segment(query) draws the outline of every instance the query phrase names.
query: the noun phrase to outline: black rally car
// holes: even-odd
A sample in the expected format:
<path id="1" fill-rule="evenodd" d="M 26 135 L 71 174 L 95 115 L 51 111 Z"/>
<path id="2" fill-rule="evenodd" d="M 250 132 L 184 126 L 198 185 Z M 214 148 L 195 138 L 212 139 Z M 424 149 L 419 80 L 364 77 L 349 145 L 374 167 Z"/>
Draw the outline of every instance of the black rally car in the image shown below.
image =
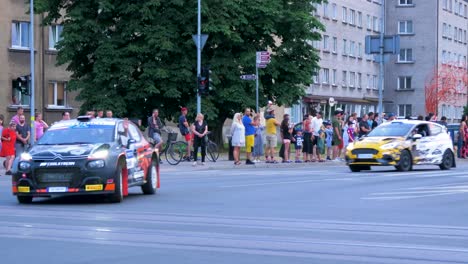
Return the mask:
<path id="1" fill-rule="evenodd" d="M 143 194 L 154 194 L 159 186 L 159 159 L 157 150 L 145 139 L 139 129 L 132 123 L 127 120 L 107 118 L 97 119 L 90 119 L 87 115 L 73 120 L 61 121 L 51 126 L 48 130 L 28 152 L 21 155 L 13 169 L 12 190 L 20 203 L 31 203 L 34 197 L 58 195 L 71 195 L 86 194 L 107 195 L 112 202 L 121 202 L 124 196 L 128 196 L 128 188 L 134 186 L 141 186 Z"/>

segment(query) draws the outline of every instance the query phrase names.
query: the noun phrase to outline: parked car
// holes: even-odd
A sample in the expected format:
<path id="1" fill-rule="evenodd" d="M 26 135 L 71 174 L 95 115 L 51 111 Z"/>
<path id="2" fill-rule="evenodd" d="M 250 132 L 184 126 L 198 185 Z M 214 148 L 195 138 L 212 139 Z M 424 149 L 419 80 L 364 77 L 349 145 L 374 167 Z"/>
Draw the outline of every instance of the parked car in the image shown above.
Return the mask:
<path id="1" fill-rule="evenodd" d="M 16 166 L 13 169 L 12 185 L 13 194 L 17 196 L 19 203 L 31 203 L 34 197 L 49 197 L 53 195 L 105 195 L 113 202 L 121 202 L 128 193 L 128 188 L 134 186 L 140 186 L 144 194 L 154 194 L 159 186 L 159 160 L 158 153 L 144 137 L 138 127 L 127 120 L 108 118 L 94 119 L 84 116 L 77 119 L 59 122 L 50 127 L 32 148 L 15 162 Z"/>
<path id="2" fill-rule="evenodd" d="M 408 120 L 396 120 L 391 122 L 382 124 L 373 130 L 366 136 L 359 139 L 347 147 L 346 158 L 346 162 L 351 171 L 356 172 L 363 170 L 368 170 L 373 166 L 395 166 L 398 171 L 407 171 L 412 169 L 414 165 L 437 165 L 444 171 L 456 166 L 455 157 L 452 141 L 445 127 L 439 124 L 432 122 Z"/>

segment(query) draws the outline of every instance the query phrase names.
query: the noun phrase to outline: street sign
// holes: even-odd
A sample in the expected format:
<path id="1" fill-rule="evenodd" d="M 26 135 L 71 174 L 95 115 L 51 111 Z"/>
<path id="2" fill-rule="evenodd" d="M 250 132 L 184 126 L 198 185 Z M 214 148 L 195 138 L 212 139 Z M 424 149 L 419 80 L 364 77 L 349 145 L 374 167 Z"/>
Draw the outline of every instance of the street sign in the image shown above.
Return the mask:
<path id="1" fill-rule="evenodd" d="M 201 49 L 203 49 L 205 45 L 208 38 L 208 35 L 206 34 L 201 34 Z M 194 41 L 196 46 L 198 47 L 198 40 L 197 36 L 199 35 L 192 35 L 193 41 Z"/>
<path id="2" fill-rule="evenodd" d="M 384 53 L 387 54 L 399 54 L 400 50 L 400 36 L 398 35 L 390 35 L 388 36 L 384 36 Z M 380 36 L 378 35 L 369 35 L 365 37 L 365 53 L 368 54 L 379 54 L 380 52 Z"/>
<path id="3" fill-rule="evenodd" d="M 259 64 L 266 64 L 270 63 L 270 53 L 267 51 L 256 52 L 256 63 Z"/>
<path id="4" fill-rule="evenodd" d="M 256 80 L 256 75 L 254 74 L 250 74 L 248 75 L 242 75 L 239 77 L 243 80 Z"/>
<path id="5" fill-rule="evenodd" d="M 257 64 L 257 68 L 266 68 L 267 66 L 267 64 Z"/>

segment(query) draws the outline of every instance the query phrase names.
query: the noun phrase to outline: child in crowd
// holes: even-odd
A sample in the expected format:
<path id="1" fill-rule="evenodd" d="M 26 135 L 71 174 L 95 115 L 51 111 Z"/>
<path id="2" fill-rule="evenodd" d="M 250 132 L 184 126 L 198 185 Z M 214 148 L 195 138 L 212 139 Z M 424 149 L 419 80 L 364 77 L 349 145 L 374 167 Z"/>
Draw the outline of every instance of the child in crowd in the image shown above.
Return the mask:
<path id="1" fill-rule="evenodd" d="M 326 141 L 327 156 L 327 160 L 331 160 L 330 156 L 332 152 L 332 148 L 333 130 L 332 125 L 329 121 L 323 123 L 325 127 L 325 133 L 326 137 L 325 141 Z"/>
<path id="2" fill-rule="evenodd" d="M 301 159 L 300 161 L 300 156 L 304 140 L 301 129 L 297 129 L 293 139 L 294 140 L 295 152 L 295 163 L 302 163 Z"/>
<path id="3" fill-rule="evenodd" d="M 261 125 L 260 122 L 260 117 L 255 115 L 254 119 L 254 123 L 258 124 L 255 128 L 255 136 L 253 152 L 253 158 L 255 163 L 261 162 L 260 161 L 260 157 L 264 155 L 263 140 L 263 135 L 265 128 L 265 126 Z"/>
<path id="4" fill-rule="evenodd" d="M 355 135 L 354 126 L 353 128 L 353 123 L 352 121 L 348 121 L 348 127 L 347 132 L 348 136 L 349 140 L 348 138 L 348 143 L 350 143 L 354 142 Z"/>

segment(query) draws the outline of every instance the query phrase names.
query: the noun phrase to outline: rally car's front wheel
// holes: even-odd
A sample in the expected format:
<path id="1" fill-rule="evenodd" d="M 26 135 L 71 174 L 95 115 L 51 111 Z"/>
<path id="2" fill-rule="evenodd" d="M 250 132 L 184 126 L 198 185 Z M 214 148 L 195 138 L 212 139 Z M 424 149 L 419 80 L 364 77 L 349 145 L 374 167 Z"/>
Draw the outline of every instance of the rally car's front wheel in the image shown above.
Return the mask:
<path id="1" fill-rule="evenodd" d="M 114 180 L 115 186 L 115 190 L 114 194 L 111 194 L 110 197 L 109 196 L 111 202 L 115 203 L 119 203 L 123 201 L 124 194 L 123 187 L 123 177 L 124 169 L 125 169 L 121 162 L 119 164 L 116 172 L 116 176 Z"/>

